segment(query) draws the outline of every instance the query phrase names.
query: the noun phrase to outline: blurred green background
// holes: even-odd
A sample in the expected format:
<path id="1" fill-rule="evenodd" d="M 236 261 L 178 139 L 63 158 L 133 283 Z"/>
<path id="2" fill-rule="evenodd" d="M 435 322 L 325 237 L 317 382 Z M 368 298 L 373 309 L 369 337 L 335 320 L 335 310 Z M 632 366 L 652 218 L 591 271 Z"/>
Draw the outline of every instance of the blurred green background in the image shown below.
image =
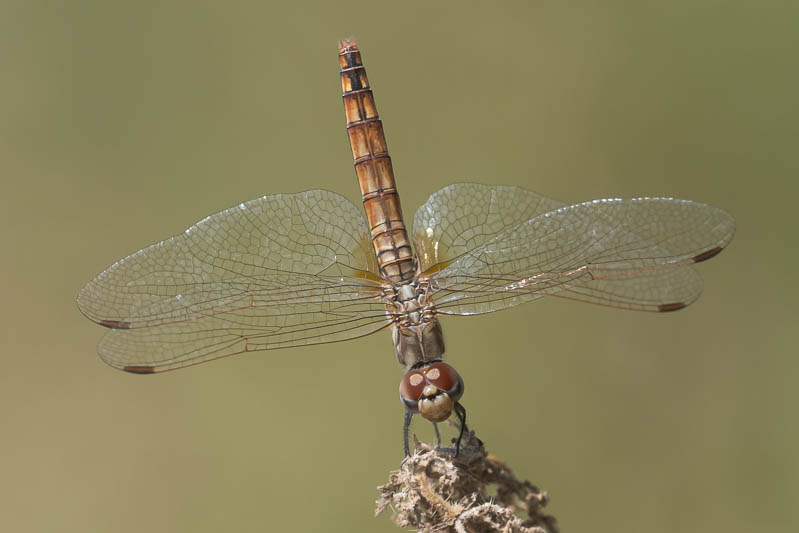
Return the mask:
<path id="1" fill-rule="evenodd" d="M 552 299 L 485 317 L 444 320 L 449 358 L 466 380 L 468 418 L 490 451 L 551 494 L 550 508 L 565 531 L 798 531 L 797 332 L 797 188 L 799 121 L 799 10 L 796 3 L 691 1 L 672 2 L 392 2 L 0 2 L 0 201 L 2 369 L 0 373 L 0 528 L 4 531 L 397 531 L 387 517 L 372 518 L 375 489 L 402 460 L 398 368 L 387 334 L 334 345 L 248 355 L 160 376 L 142 377 L 111 370 L 96 357 L 95 346 L 104 331 L 80 316 L 73 299 L 83 284 L 119 258 L 173 234 L 211 213 L 264 194 L 324 187 L 358 200 L 338 82 L 337 39 L 354 36 L 360 44 L 393 157 L 407 219 L 434 190 L 457 180 L 520 185 L 570 203 L 605 196 L 669 195 L 707 202 L 732 212 L 739 228 L 730 249 L 699 268 L 706 281 L 704 297 L 684 312 L 662 315 L 626 312 Z"/>

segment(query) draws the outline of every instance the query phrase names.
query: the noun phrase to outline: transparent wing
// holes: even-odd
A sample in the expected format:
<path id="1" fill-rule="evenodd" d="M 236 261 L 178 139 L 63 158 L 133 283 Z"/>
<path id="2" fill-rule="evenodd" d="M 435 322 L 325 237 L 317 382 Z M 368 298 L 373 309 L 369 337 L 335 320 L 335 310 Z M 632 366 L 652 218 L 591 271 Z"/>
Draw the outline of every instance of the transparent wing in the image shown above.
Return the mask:
<path id="1" fill-rule="evenodd" d="M 77 300 L 80 309 L 89 319 L 112 329 L 99 344 L 99 354 L 109 365 L 132 372 L 147 373 L 170 370 L 244 352 L 338 341 L 367 335 L 389 324 L 365 219 L 349 200 L 330 191 L 313 190 L 301 193 L 264 196 L 210 216 L 176 236 L 150 246 L 112 265 L 80 290 Z"/>
<path id="2" fill-rule="evenodd" d="M 670 311 L 683 308 L 700 296 L 702 280 L 690 265 L 714 256 L 730 242 L 734 232 L 734 220 L 725 211 L 700 203 L 669 198 L 607 199 L 560 207 L 542 213 L 537 207 L 547 208 L 553 201 L 516 188 L 515 193 L 532 206 L 533 217 L 522 221 L 513 214 L 506 222 L 491 208 L 485 208 L 477 219 L 450 216 L 435 220 L 423 215 L 415 220 L 413 236 L 440 235 L 440 239 L 419 243 L 419 248 L 445 250 L 432 258 L 438 263 L 426 266 L 424 275 L 438 292 L 433 297 L 441 314 L 479 314 L 506 308 L 546 295 L 556 296 L 627 309 L 654 311 Z M 422 208 L 433 214 L 440 194 L 446 192 L 448 206 L 473 204 L 476 196 L 484 198 L 491 187 L 459 187 L 434 194 Z M 416 220 L 429 223 L 417 228 Z M 478 246 L 468 249 L 470 242 L 479 242 Z"/>
<path id="3" fill-rule="evenodd" d="M 431 195 L 428 199 L 415 213 L 413 224 L 413 242 L 422 271 L 445 264 L 452 259 L 479 248 L 499 234 L 539 215 L 561 207 L 565 204 L 515 186 L 492 186 L 475 183 L 456 183 L 445 187 Z"/>

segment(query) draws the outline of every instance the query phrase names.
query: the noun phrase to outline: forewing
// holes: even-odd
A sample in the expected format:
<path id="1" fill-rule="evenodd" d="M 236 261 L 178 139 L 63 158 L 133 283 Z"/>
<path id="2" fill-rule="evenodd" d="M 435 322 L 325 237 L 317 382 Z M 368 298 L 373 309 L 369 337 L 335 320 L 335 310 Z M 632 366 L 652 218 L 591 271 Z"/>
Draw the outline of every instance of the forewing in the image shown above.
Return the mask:
<path id="1" fill-rule="evenodd" d="M 726 211 L 696 202 L 666 198 L 640 198 L 631 200 L 607 199 L 566 206 L 538 215 L 495 234 L 480 246 L 429 268 L 431 285 L 439 292 L 433 297 L 441 314 L 477 314 L 495 311 L 547 295 L 557 296 L 628 309 L 654 311 L 670 311 L 683 308 L 700 296 L 702 285 L 700 277 L 689 265 L 714 257 L 728 244 L 734 234 L 734 221 Z"/>
<path id="2" fill-rule="evenodd" d="M 89 319 L 112 329 L 99 344 L 100 355 L 110 366 L 134 372 L 147 373 L 179 368 L 238 353 L 344 340 L 369 334 L 388 325 L 366 221 L 357 208 L 344 197 L 328 191 L 314 190 L 301 193 L 264 196 L 210 216 L 178 235 L 148 247 L 112 265 L 84 287 L 78 295 L 78 306 Z"/>
<path id="3" fill-rule="evenodd" d="M 492 186 L 475 183 L 456 183 L 445 187 L 434 193 L 427 200 L 415 213 L 413 224 L 413 239 L 415 250 L 423 272 L 434 267 L 439 267 L 468 252 L 478 249 L 501 233 L 539 215 L 561 207 L 565 204 L 515 186 Z"/>

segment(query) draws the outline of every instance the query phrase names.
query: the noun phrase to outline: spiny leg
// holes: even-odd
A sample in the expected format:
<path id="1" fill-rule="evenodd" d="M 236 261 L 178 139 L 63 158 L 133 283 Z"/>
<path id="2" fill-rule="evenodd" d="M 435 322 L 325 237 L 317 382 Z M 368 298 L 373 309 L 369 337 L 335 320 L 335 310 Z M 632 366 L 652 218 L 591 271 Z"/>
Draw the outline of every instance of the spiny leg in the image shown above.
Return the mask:
<path id="1" fill-rule="evenodd" d="M 437 422 L 433 422 L 433 424 L 437 441 L 437 448 L 441 448 L 441 438 Z"/>
<path id="2" fill-rule="evenodd" d="M 404 438 L 404 451 L 406 460 L 410 455 L 409 442 L 409 438 L 408 436 L 409 432 L 409 428 L 413 414 L 410 411 L 406 410 L 405 413 L 403 434 Z"/>
<path id="3" fill-rule="evenodd" d="M 460 445 L 462 438 L 464 434 L 468 429 L 466 425 L 466 412 L 464 407 L 457 401 L 454 406 L 454 410 L 457 417 L 460 423 L 460 430 L 459 435 L 456 442 L 455 449 L 455 457 L 457 457 L 459 453 Z"/>

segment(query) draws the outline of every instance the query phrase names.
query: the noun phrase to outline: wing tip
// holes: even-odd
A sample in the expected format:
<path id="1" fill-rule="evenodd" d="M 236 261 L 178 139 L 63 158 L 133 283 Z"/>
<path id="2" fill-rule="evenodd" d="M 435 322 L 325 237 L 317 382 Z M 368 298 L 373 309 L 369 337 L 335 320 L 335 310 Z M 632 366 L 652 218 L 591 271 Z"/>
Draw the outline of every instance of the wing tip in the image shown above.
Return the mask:
<path id="1" fill-rule="evenodd" d="M 714 257 L 720 253 L 724 248 L 719 246 L 713 248 L 699 254 L 693 257 L 694 263 L 697 263 L 708 260 Z"/>
<path id="2" fill-rule="evenodd" d="M 662 304 L 658 306 L 658 312 L 670 312 L 680 310 L 685 308 L 689 304 L 682 302 L 675 302 L 673 303 Z"/>
<path id="3" fill-rule="evenodd" d="M 122 368 L 123 371 L 135 374 L 145 375 L 146 374 L 155 374 L 155 367 L 151 366 L 139 365 L 130 365 Z"/>
<path id="4" fill-rule="evenodd" d="M 106 327 L 110 329 L 131 329 L 131 323 L 126 321 L 112 320 L 101 320 L 96 323 L 102 326 Z"/>

